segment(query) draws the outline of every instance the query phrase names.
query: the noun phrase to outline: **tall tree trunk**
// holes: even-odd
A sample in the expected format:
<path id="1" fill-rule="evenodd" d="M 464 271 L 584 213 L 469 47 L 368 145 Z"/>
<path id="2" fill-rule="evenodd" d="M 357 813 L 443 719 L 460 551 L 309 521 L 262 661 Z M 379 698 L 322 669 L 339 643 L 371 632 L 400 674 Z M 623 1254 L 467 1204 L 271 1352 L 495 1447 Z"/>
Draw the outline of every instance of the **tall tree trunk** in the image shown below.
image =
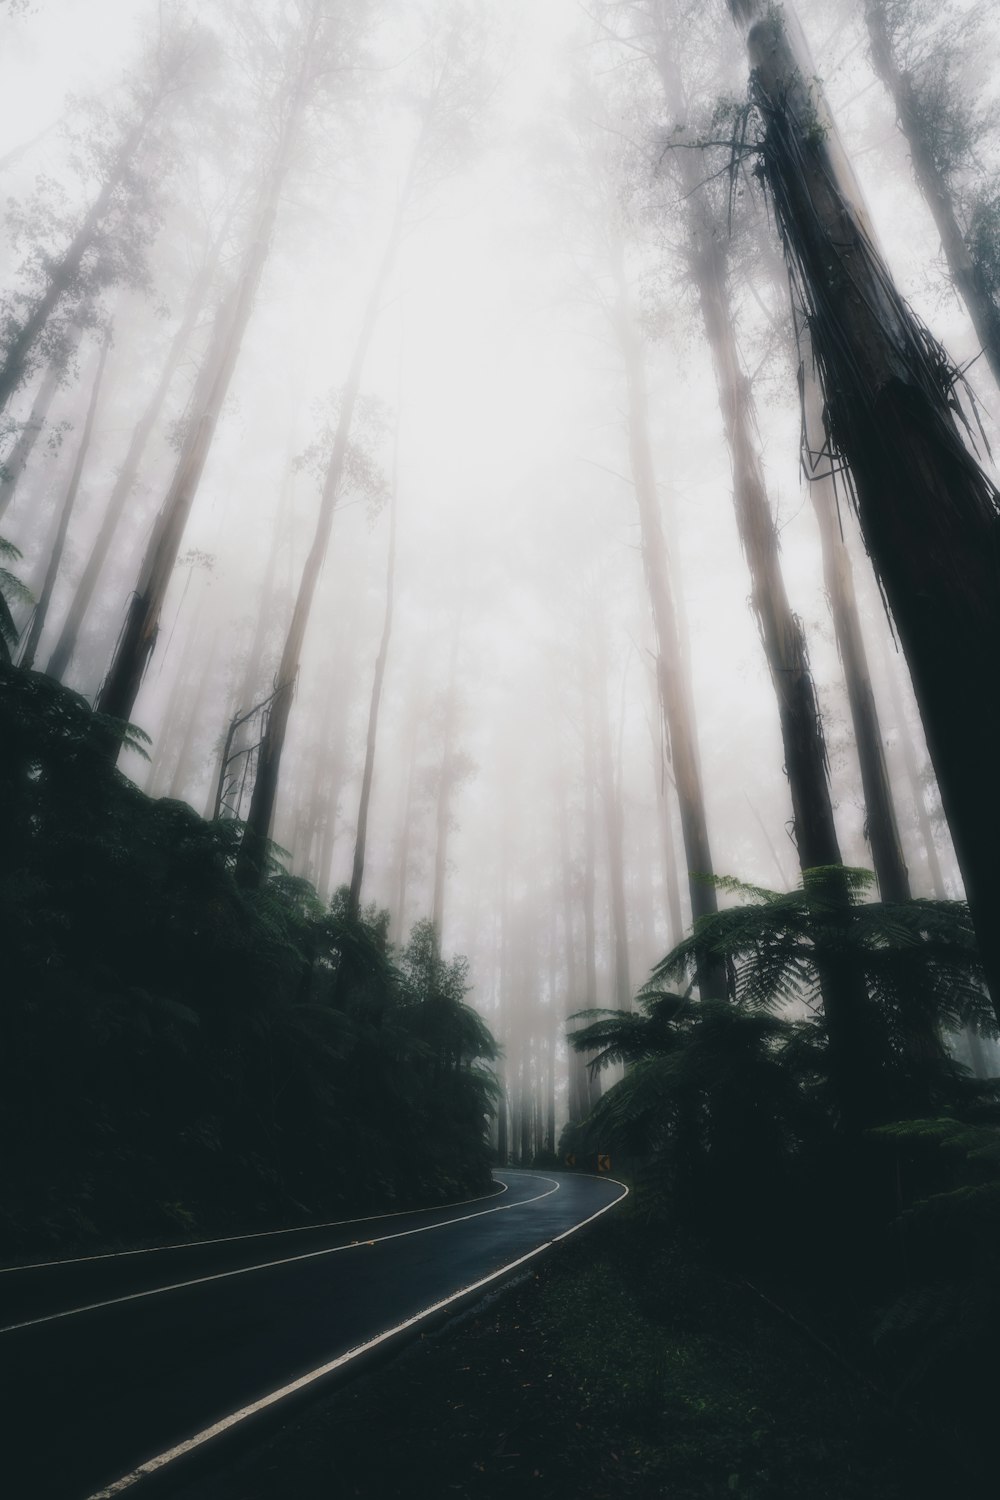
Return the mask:
<path id="1" fill-rule="evenodd" d="M 439 953 L 443 939 L 448 847 L 452 812 L 452 797 L 455 779 L 455 743 L 458 702 L 458 657 L 464 608 L 464 601 L 457 615 L 452 644 L 447 694 L 444 713 L 442 757 L 438 783 L 434 872 L 431 911 L 431 920 Z"/>
<path id="2" fill-rule="evenodd" d="M 900 127 L 908 144 L 914 176 L 936 224 L 952 279 L 967 308 L 994 380 L 1000 385 L 1000 309 L 992 296 L 985 268 L 972 251 L 959 224 L 954 195 L 936 159 L 932 139 L 932 131 L 913 76 L 901 68 L 893 44 L 885 0 L 866 0 L 865 15 L 875 70 L 891 95 Z"/>
<path id="3" fill-rule="evenodd" d="M 596 895 L 597 873 L 597 838 L 595 742 L 592 705 L 585 675 L 582 682 L 583 694 L 583 746 L 584 818 L 582 896 L 584 939 L 584 986 L 583 1009 L 592 1009 L 598 1005 L 597 966 L 597 918 Z M 585 1074 L 586 1088 L 586 1114 L 600 1098 L 601 1084 L 599 1075 L 588 1067 Z"/>
<path id="4" fill-rule="evenodd" d="M 718 910 L 717 892 L 707 878 L 714 874 L 690 687 L 686 679 L 683 648 L 666 546 L 649 429 L 648 406 L 643 354 L 630 305 L 621 244 L 616 247 L 615 271 L 619 292 L 614 324 L 625 367 L 628 401 L 628 431 L 631 471 L 639 513 L 642 556 L 657 641 L 657 683 L 669 744 L 678 798 L 693 922 Z M 725 994 L 725 975 L 722 966 L 706 957 L 698 966 L 701 993 Z"/>
<path id="5" fill-rule="evenodd" d="M 403 217 L 410 184 L 409 179 L 400 198 L 365 308 L 361 328 L 343 392 L 330 461 L 327 468 L 313 542 L 304 567 L 278 673 L 277 690 L 261 749 L 246 828 L 238 859 L 237 876 L 245 887 L 261 883 L 266 867 L 266 849 L 278 788 L 281 760 L 308 619 L 325 557 L 340 491 L 351 425 L 369 347 L 375 330 L 386 285 L 394 267 L 403 230 Z"/>
<path id="6" fill-rule="evenodd" d="M 386 568 L 385 607 L 382 632 L 374 669 L 366 738 L 366 747 L 359 801 L 352 873 L 348 903 L 348 914 L 353 920 L 358 917 L 364 873 L 368 818 L 373 778 L 380 704 L 392 630 L 395 580 L 399 429 L 399 413 L 397 409 L 392 480 L 388 499 L 389 513 L 389 531 Z"/>
<path id="7" fill-rule="evenodd" d="M 82 333 L 80 326 L 75 324 L 69 347 L 49 360 L 32 404 L 31 410 L 8 456 L 0 465 L 0 517 L 4 513 L 14 497 L 19 482 L 27 466 L 39 437 L 44 429 L 52 403 L 69 361 L 74 354 Z"/>
<path id="8" fill-rule="evenodd" d="M 102 521 L 46 670 L 49 675 L 62 680 L 71 662 L 81 628 L 127 503 L 131 495 L 148 442 L 162 412 L 169 390 L 214 277 L 228 225 L 228 220 L 190 289 L 182 317 L 172 340 L 158 381 L 145 408 L 134 429 L 124 461 L 113 486 Z"/>
<path id="9" fill-rule="evenodd" d="M 746 32 L 754 89 L 766 124 L 761 159 L 788 254 L 808 309 L 812 345 L 821 377 L 831 440 L 850 468 L 864 538 L 894 617 L 909 666 L 962 873 L 995 1011 L 1000 1020 L 1000 870 L 995 845 L 1000 819 L 1000 779 L 996 774 L 996 747 L 1000 742 L 1000 695 L 990 689 L 1000 657 L 1000 495 L 967 450 L 956 423 L 953 394 L 941 381 L 947 363 L 900 297 L 878 248 L 800 28 L 788 8 L 769 0 L 729 0 L 733 15 Z"/>
<path id="10" fill-rule="evenodd" d="M 411 740 L 405 792 L 399 830 L 397 860 L 397 884 L 394 919 L 395 940 L 401 944 L 405 935 L 406 900 L 409 878 L 410 853 L 414 808 L 418 742 L 418 725 L 414 722 Z"/>
<path id="11" fill-rule="evenodd" d="M 195 390 L 191 425 L 146 554 L 114 656 L 96 705 L 100 712 L 122 719 L 129 718 L 156 640 L 162 608 L 189 515 L 213 441 L 216 426 L 235 369 L 273 237 L 281 192 L 289 171 L 309 93 L 310 48 L 321 18 L 315 7 L 303 38 L 301 62 L 297 81 L 259 199 L 254 226 L 233 290 L 220 306 Z"/>
<path id="12" fill-rule="evenodd" d="M 562 923 L 567 997 L 565 1011 L 567 1018 L 584 1007 L 584 998 L 579 989 L 579 971 L 574 918 L 575 907 L 569 834 L 569 819 L 565 781 L 561 777 L 558 791 L 559 841 L 559 854 L 562 873 Z M 586 1057 L 568 1045 L 568 1108 L 570 1121 L 578 1122 L 586 1116 L 590 1106 Z"/>
<path id="13" fill-rule="evenodd" d="M 866 814 L 866 827 L 881 897 L 886 903 L 909 901 L 911 893 L 885 757 L 882 735 L 855 591 L 851 561 L 840 528 L 836 493 L 830 473 L 809 473 L 808 486 L 820 532 L 824 578 L 844 673 L 861 774 Z M 821 403 L 815 381 L 807 376 L 807 403 L 811 395 L 817 420 L 821 420 Z"/>
<path id="14" fill-rule="evenodd" d="M 102 340 L 85 421 L 80 440 L 70 481 L 65 495 L 57 529 L 43 584 L 24 643 L 20 662 L 25 671 L 32 668 L 46 620 L 62 559 L 68 529 L 79 491 L 80 484 L 91 442 L 96 414 L 112 335 L 110 324 Z"/>
<path id="15" fill-rule="evenodd" d="M 682 940 L 684 930 L 677 863 L 674 839 L 672 812 L 668 786 L 675 786 L 667 771 L 664 738 L 666 732 L 663 720 L 663 713 L 654 669 L 653 678 L 653 699 L 654 715 L 648 719 L 650 733 L 657 809 L 663 870 L 664 894 L 668 928 L 668 947 L 672 948 Z"/>
<path id="16" fill-rule="evenodd" d="M 599 619 L 596 634 L 597 654 L 597 681 L 601 696 L 597 709 L 597 743 L 598 765 L 605 825 L 609 895 L 614 956 L 615 1003 L 621 1011 L 630 1011 L 632 999 L 628 947 L 628 922 L 624 880 L 622 812 L 619 782 L 613 761 L 607 698 L 607 668 L 602 631 L 605 623 Z"/>

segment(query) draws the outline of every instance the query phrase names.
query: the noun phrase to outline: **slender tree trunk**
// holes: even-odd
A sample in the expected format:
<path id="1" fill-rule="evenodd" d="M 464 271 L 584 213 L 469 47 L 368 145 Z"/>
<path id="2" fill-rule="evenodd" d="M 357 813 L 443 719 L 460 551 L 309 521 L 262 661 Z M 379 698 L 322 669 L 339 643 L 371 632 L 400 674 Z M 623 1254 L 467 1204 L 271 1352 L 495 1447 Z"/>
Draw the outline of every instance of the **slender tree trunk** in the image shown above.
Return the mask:
<path id="1" fill-rule="evenodd" d="M 438 784 L 434 873 L 431 918 L 439 952 L 443 939 L 448 847 L 452 812 L 452 796 L 455 778 L 455 741 L 458 700 L 458 658 L 464 609 L 464 602 L 459 611 L 453 636 L 443 728 L 443 752 Z"/>
<path id="2" fill-rule="evenodd" d="M 592 1009 L 598 1005 L 596 903 L 597 853 L 596 780 L 593 711 L 585 677 L 583 683 L 583 740 L 584 820 L 582 894 L 584 937 L 584 1009 Z M 600 1098 L 601 1084 L 599 1075 L 588 1067 L 585 1071 L 587 1114 Z"/>
<path id="3" fill-rule="evenodd" d="M 575 908 L 569 835 L 569 819 L 565 784 L 560 778 L 559 811 L 559 845 L 563 900 L 562 921 L 564 948 L 564 961 L 568 999 L 565 1009 L 567 1017 L 584 1007 L 585 999 L 579 989 L 579 971 L 575 932 L 574 912 Z M 582 1120 L 589 1111 L 589 1090 L 586 1057 L 568 1045 L 568 1117 L 575 1122 Z"/>
<path id="4" fill-rule="evenodd" d="M 874 67 L 893 100 L 898 122 L 908 144 L 914 176 L 936 224 L 952 279 L 969 312 L 977 336 L 995 381 L 1000 385 L 1000 309 L 992 296 L 984 267 L 971 250 L 959 224 L 954 195 L 936 159 L 930 127 L 913 76 L 901 68 L 892 41 L 885 0 L 866 0 L 865 13 Z"/>
<path id="5" fill-rule="evenodd" d="M 211 448 L 220 412 L 232 379 L 272 241 L 282 188 L 289 172 L 308 95 L 309 51 L 320 20 L 317 6 L 304 36 L 299 76 L 259 200 L 254 228 L 234 287 L 219 309 L 195 392 L 191 425 L 127 610 L 125 624 L 96 706 L 101 712 L 120 719 L 129 718 L 156 641 L 161 611 L 195 495 Z"/>
<path id="6" fill-rule="evenodd" d="M 157 384 L 133 431 L 128 450 L 112 489 L 102 521 L 64 623 L 46 669 L 49 675 L 62 680 L 70 664 L 84 619 L 136 480 L 149 439 L 159 420 L 173 380 L 214 277 L 228 225 L 228 221 L 190 290 L 183 314 L 172 341 Z"/>
<path id="7" fill-rule="evenodd" d="M 718 910 L 717 893 L 709 879 L 714 873 L 708 830 L 701 770 L 695 732 L 691 692 L 684 667 L 684 655 L 665 539 L 649 430 L 648 407 L 643 354 L 630 307 L 621 246 L 617 247 L 616 271 L 619 295 L 614 324 L 625 366 L 628 400 L 628 431 L 631 470 L 639 513 L 643 562 L 657 641 L 657 684 L 668 737 L 679 805 L 693 922 Z M 701 993 L 725 994 L 725 976 L 722 966 L 706 958 L 698 967 Z"/>
<path id="8" fill-rule="evenodd" d="M 20 480 L 28 464 L 37 442 L 45 427 L 51 405 L 60 384 L 68 362 L 72 358 L 80 339 L 82 331 L 76 324 L 71 337 L 70 347 L 48 361 L 29 414 L 8 456 L 0 465 L 0 517 L 4 514 L 14 497 Z"/>
<path id="9" fill-rule="evenodd" d="M 601 694 L 597 715 L 597 748 L 607 848 L 609 893 L 614 955 L 615 1003 L 621 1011 L 630 1011 L 632 999 L 628 947 L 628 923 L 624 879 L 622 812 L 619 785 L 613 762 L 606 693 L 607 681 L 606 656 L 602 634 L 603 621 L 599 621 L 597 633 L 597 678 Z"/>
<path id="10" fill-rule="evenodd" d="M 880 725 L 858 607 L 850 558 L 841 534 L 836 495 L 830 474 L 809 474 L 808 485 L 820 532 L 824 576 L 840 657 L 843 666 L 865 800 L 866 828 L 882 901 L 903 902 L 910 899 L 911 893 L 887 768 Z M 811 377 L 806 388 L 818 404 L 819 394 Z"/>
<path id="11" fill-rule="evenodd" d="M 658 822 L 663 866 L 664 893 L 668 927 L 668 947 L 672 948 L 681 941 L 684 931 L 677 863 L 674 839 L 672 811 L 668 788 L 674 784 L 667 772 L 664 739 L 663 712 L 653 671 L 653 706 L 656 713 L 649 720 Z"/>
<path id="12" fill-rule="evenodd" d="M 374 669 L 366 738 L 366 748 L 359 802 L 352 874 L 348 904 L 349 917 L 356 919 L 359 911 L 364 873 L 368 818 L 373 778 L 380 706 L 393 622 L 395 574 L 398 472 L 399 418 L 397 410 L 393 471 L 388 501 L 389 513 L 389 531 L 386 568 L 385 608 L 382 632 Z"/>
<path id="13" fill-rule="evenodd" d="M 417 761 L 418 739 L 417 725 L 415 721 L 413 728 L 406 782 L 406 788 L 400 825 L 397 858 L 397 885 L 394 927 L 397 941 L 402 943 L 405 933 L 406 902 L 409 876 L 410 853 Z"/>
<path id="14" fill-rule="evenodd" d="M 745 31 L 755 90 L 766 124 L 761 161 L 790 260 L 807 303 L 813 348 L 821 378 L 831 439 L 849 466 L 865 541 L 887 597 L 905 651 L 962 873 L 995 1010 L 1000 1019 L 1000 870 L 995 847 L 1000 818 L 1000 779 L 996 774 L 996 747 L 1000 742 L 1000 695 L 992 691 L 1000 649 L 1000 496 L 968 451 L 955 421 L 954 398 L 942 384 L 945 356 L 929 348 L 928 339 L 897 292 L 882 259 L 800 29 L 788 7 L 765 0 L 729 0 L 734 16 Z"/>
<path id="15" fill-rule="evenodd" d="M 244 838 L 239 855 L 236 875 L 246 887 L 261 883 L 266 866 L 266 848 L 277 794 L 281 760 L 308 619 L 326 553 L 340 491 L 352 419 L 360 389 L 365 361 L 378 319 L 385 288 L 394 267 L 403 230 L 403 217 L 408 191 L 408 184 L 401 196 L 367 302 L 358 339 L 342 395 L 338 422 L 326 475 L 313 542 L 304 567 L 278 673 L 278 688 L 261 748 Z"/>
<path id="16" fill-rule="evenodd" d="M 61 511 L 57 530 L 42 588 L 31 619 L 21 655 L 21 665 L 26 671 L 32 668 L 44 627 L 61 564 L 68 529 L 79 491 L 80 484 L 92 438 L 94 425 L 112 334 L 110 325 L 102 341 L 85 422 L 78 447 L 74 466 Z"/>

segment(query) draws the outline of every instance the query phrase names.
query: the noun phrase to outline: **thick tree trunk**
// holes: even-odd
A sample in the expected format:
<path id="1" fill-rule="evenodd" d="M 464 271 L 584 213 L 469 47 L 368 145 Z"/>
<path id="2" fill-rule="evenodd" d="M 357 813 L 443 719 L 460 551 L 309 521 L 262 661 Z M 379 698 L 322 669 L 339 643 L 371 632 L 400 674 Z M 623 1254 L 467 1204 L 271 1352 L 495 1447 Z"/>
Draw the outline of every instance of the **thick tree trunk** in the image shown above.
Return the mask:
<path id="1" fill-rule="evenodd" d="M 366 738 L 366 746 L 360 793 L 352 873 L 348 905 L 349 916 L 356 918 L 359 911 L 364 873 L 368 818 L 374 770 L 379 714 L 393 621 L 395 575 L 398 468 L 399 416 L 397 409 L 395 447 L 392 479 L 388 501 L 389 511 L 389 532 L 387 553 L 385 607 L 382 632 L 374 669 Z"/>
<path id="2" fill-rule="evenodd" d="M 893 45 L 885 0 L 866 0 L 865 14 L 875 69 L 893 99 L 899 125 L 908 144 L 914 176 L 936 224 L 952 279 L 967 308 L 977 336 L 996 383 L 1000 386 L 1000 309 L 994 299 L 983 266 L 973 254 L 959 224 L 954 195 L 935 157 L 931 126 L 912 75 L 901 68 Z"/>
<path id="3" fill-rule="evenodd" d="M 31 410 L 8 456 L 0 465 L 0 516 L 2 516 L 13 499 L 19 482 L 27 466 L 39 438 L 44 429 L 53 400 L 60 386 L 68 362 L 72 357 L 79 342 L 82 330 L 78 326 L 74 329 L 69 347 L 58 356 L 50 358 L 32 404 Z"/>
<path id="4" fill-rule="evenodd" d="M 65 495 L 57 529 L 43 584 L 24 642 L 20 662 L 24 670 L 31 670 L 44 627 L 61 564 L 68 529 L 79 491 L 80 484 L 92 438 L 94 425 L 112 334 L 109 326 L 102 341 L 87 412 L 69 484 Z"/>
<path id="5" fill-rule="evenodd" d="M 1000 779 L 996 774 L 996 747 L 1000 740 L 1000 696 L 991 690 L 1000 649 L 1000 498 L 966 447 L 955 420 L 954 397 L 941 378 L 945 363 L 898 294 L 877 246 L 800 29 L 788 9 L 769 0 L 729 0 L 734 16 L 745 29 L 754 85 L 766 124 L 761 159 L 785 245 L 807 304 L 813 348 L 821 377 L 832 441 L 849 466 L 863 532 L 906 653 L 972 913 L 993 1004 L 1000 1019 L 1000 870 L 995 848 L 1000 819 Z"/>
<path id="6" fill-rule="evenodd" d="M 358 339 L 343 392 L 331 456 L 326 473 L 315 533 L 301 578 L 293 614 L 278 671 L 277 690 L 260 753 L 247 824 L 237 866 L 238 879 L 247 887 L 261 883 L 266 867 L 266 849 L 278 788 L 281 760 L 305 635 L 313 600 L 328 547 L 334 514 L 338 503 L 353 414 L 359 393 L 365 362 L 378 319 L 385 288 L 395 263 L 402 234 L 408 184 L 401 197 L 367 302 Z"/>
<path id="7" fill-rule="evenodd" d="M 183 314 L 169 349 L 156 386 L 133 431 L 128 450 L 112 489 L 102 521 L 64 623 L 46 669 L 47 674 L 62 680 L 71 662 L 81 628 L 127 503 L 131 495 L 148 442 L 162 412 L 172 381 L 186 348 L 214 276 L 222 246 L 224 233 L 218 239 L 189 293 Z"/>

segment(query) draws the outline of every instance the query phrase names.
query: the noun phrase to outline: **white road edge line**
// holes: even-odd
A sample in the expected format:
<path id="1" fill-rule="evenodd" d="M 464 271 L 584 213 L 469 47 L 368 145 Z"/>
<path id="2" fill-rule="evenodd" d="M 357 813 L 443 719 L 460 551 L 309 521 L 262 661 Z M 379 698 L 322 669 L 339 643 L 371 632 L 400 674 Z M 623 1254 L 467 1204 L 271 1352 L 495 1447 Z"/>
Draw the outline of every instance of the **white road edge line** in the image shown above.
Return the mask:
<path id="1" fill-rule="evenodd" d="M 536 1173 L 526 1173 L 552 1185 L 547 1191 L 516 1203 L 455 1217 L 442 1222 L 367 1240 L 356 1240 L 346 1244 L 286 1257 L 228 1271 L 190 1279 L 66 1309 L 62 1311 L 0 1327 L 0 1336 L 84 1313 L 239 1276 L 351 1250 L 373 1246 L 380 1243 L 446 1228 L 479 1217 L 528 1205 L 559 1190 L 560 1184 L 552 1179 Z"/>
<path id="2" fill-rule="evenodd" d="M 380 1222 L 384 1219 L 421 1213 L 442 1212 L 454 1207 L 463 1206 L 496 1197 L 509 1190 L 508 1185 L 500 1183 L 500 1193 L 483 1194 L 476 1197 L 422 1208 L 402 1210 L 339 1221 L 334 1221 L 204 1240 L 179 1242 L 173 1245 L 161 1245 L 46 1262 L 0 1267 L 0 1276 L 14 1272 L 66 1267 L 106 1260 L 208 1247 L 282 1235 L 302 1233 L 336 1227 L 345 1227 L 352 1224 Z"/>
<path id="3" fill-rule="evenodd" d="M 630 1194 L 627 1185 L 616 1179 L 602 1176 L 599 1180 L 612 1182 L 623 1189 L 623 1193 L 586 1219 L 496 1271 L 437 1302 L 391 1328 L 224 1418 L 185 1441 L 147 1461 L 107 1487 L 89 1496 L 86 1500 L 112 1500 L 134 1484 L 235 1426 L 239 1423 L 313 1383 L 465 1296 L 484 1287 L 541 1254 L 553 1245 L 565 1239 L 608 1211 Z"/>

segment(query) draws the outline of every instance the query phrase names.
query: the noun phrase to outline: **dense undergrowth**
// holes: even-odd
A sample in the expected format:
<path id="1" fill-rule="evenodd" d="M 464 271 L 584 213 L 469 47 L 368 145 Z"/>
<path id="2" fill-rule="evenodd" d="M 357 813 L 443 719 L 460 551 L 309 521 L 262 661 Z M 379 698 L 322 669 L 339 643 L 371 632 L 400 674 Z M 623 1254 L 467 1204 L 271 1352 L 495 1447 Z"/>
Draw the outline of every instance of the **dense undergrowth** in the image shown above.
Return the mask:
<path id="1" fill-rule="evenodd" d="M 4 935 L 4 999 L 0 1014 L 0 1132 L 5 1168 L 0 1195 L 0 1226 L 5 1252 L 304 1220 L 341 1211 L 453 1198 L 490 1182 L 483 1121 L 491 1106 L 493 1040 L 464 1000 L 465 962 L 440 958 L 430 925 L 419 926 L 399 953 L 388 943 L 386 914 L 371 910 L 352 923 L 339 897 L 327 909 L 310 886 L 275 867 L 259 892 L 242 890 L 233 878 L 240 828 L 231 822 L 207 823 L 182 802 L 150 799 L 109 763 L 101 736 L 109 732 L 82 699 L 43 676 L 0 666 L 0 813 L 4 835 L 0 875 L 0 914 Z"/>
<path id="2" fill-rule="evenodd" d="M 390 1366 L 364 1375 L 287 1421 L 281 1432 L 194 1482 L 179 1484 L 175 1500 L 324 1500 L 335 1494 L 370 1500 L 409 1500 L 415 1493 L 469 1500 L 505 1500 L 524 1493 L 542 1500 L 721 1500 L 903 1500 L 960 1493 L 941 1484 L 940 1453 L 874 1393 L 861 1375 L 807 1337 L 739 1278 L 722 1269 L 704 1243 L 632 1210 L 630 1201 L 541 1261 L 526 1281 L 403 1354 Z"/>
<path id="3" fill-rule="evenodd" d="M 565 1149 L 614 1151 L 634 1158 L 638 1206 L 653 1226 L 695 1234 L 729 1276 L 750 1279 L 788 1317 L 878 1392 L 886 1410 L 934 1435 L 954 1494 L 972 1494 L 992 1481 L 992 1368 L 1000 1327 L 1000 1080 L 975 1080 L 955 1062 L 940 1037 L 962 1023 L 996 1035 L 967 911 L 962 903 L 915 901 L 893 906 L 862 900 L 868 885 L 861 872 L 851 872 L 851 899 L 831 894 L 830 871 L 807 872 L 802 889 L 784 896 L 727 883 L 743 895 L 745 903 L 707 919 L 658 966 L 631 1014 L 589 1012 L 572 1044 L 592 1055 L 594 1068 L 624 1063 L 625 1076 L 607 1091 L 586 1122 L 566 1132 Z M 855 977 L 864 1004 L 855 1026 L 866 1052 L 851 1058 L 865 1115 L 842 1096 L 852 1074 L 831 1067 L 823 984 L 844 971 Z M 689 984 L 706 949 L 729 979 L 726 997 L 698 1000 Z"/>

